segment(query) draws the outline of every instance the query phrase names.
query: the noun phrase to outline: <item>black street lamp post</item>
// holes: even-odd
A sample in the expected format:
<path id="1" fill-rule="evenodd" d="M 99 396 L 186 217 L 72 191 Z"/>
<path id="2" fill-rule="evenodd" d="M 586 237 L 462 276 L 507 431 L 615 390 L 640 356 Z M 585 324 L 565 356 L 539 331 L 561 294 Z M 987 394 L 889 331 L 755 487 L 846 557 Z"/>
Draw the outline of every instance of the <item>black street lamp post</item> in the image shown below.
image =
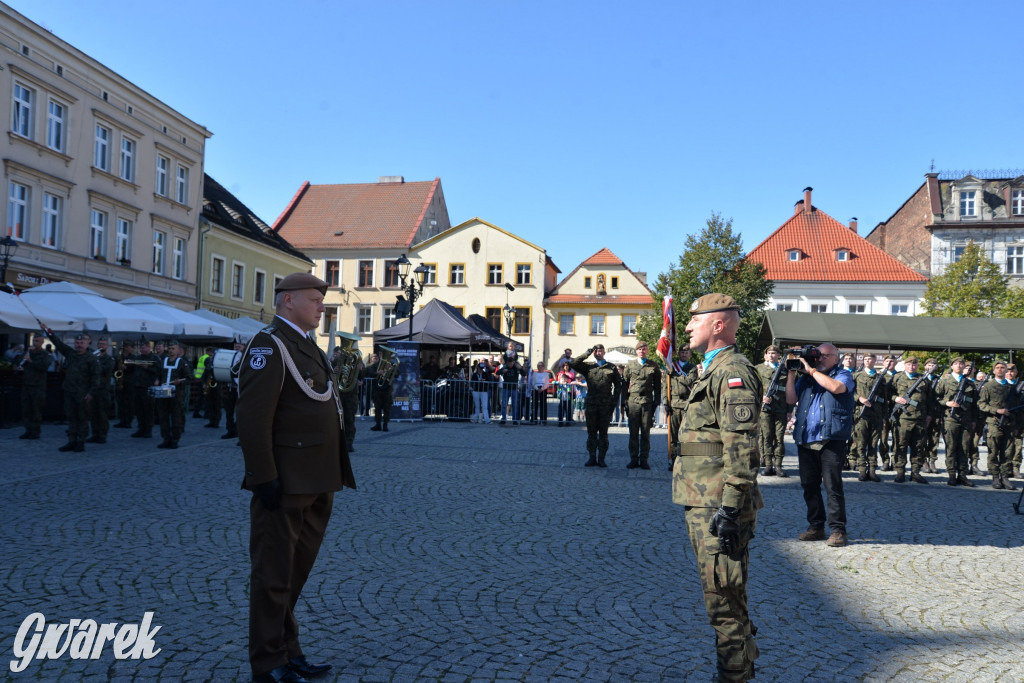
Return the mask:
<path id="1" fill-rule="evenodd" d="M 18 242 L 9 235 L 0 240 L 0 286 L 6 284 L 6 272 L 10 261 L 18 247 Z"/>
<path id="2" fill-rule="evenodd" d="M 423 285 L 428 268 L 421 264 L 413 270 L 415 278 L 408 278 L 412 263 L 404 254 L 395 262 L 398 266 L 402 289 L 407 299 L 409 307 L 409 331 L 408 340 L 413 341 L 413 329 L 414 309 L 416 301 L 422 295 Z"/>
<path id="3" fill-rule="evenodd" d="M 515 313 L 515 309 L 508 304 L 506 304 L 503 308 L 507 330 L 507 334 L 510 338 L 512 334 Z"/>

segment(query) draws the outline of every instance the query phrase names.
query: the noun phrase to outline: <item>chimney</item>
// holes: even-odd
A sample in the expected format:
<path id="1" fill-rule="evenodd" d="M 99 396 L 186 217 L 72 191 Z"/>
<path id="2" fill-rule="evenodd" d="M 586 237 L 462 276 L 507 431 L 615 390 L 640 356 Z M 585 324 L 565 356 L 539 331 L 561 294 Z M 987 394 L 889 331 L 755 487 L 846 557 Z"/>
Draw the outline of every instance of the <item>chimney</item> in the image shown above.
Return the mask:
<path id="1" fill-rule="evenodd" d="M 794 206 L 794 215 L 797 215 L 801 213 L 803 209 L 804 200 L 798 200 Z"/>
<path id="2" fill-rule="evenodd" d="M 850 219 L 849 226 L 850 230 L 857 234 L 858 232 L 858 225 L 856 216 Z"/>
<path id="3" fill-rule="evenodd" d="M 378 176 L 378 184 L 391 183 L 404 183 L 404 176 Z"/>
<path id="4" fill-rule="evenodd" d="M 803 208 L 805 213 L 811 213 L 813 208 L 811 199 L 813 187 L 809 187 L 804 188 L 804 193 Z"/>

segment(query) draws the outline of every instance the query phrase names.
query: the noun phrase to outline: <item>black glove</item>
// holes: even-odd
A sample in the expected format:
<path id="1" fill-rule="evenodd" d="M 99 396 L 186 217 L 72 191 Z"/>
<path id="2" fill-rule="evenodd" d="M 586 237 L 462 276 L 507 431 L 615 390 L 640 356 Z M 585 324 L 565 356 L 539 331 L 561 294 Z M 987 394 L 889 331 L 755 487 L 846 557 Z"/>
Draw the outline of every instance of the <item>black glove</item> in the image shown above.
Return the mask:
<path id="1" fill-rule="evenodd" d="M 268 511 L 275 511 L 279 509 L 282 492 L 281 484 L 279 478 L 274 480 L 256 485 L 253 489 L 254 494 L 258 497 L 264 508 Z"/>
<path id="2" fill-rule="evenodd" d="M 719 551 L 729 556 L 739 547 L 739 511 L 734 508 L 723 506 L 716 511 L 709 525 L 709 532 L 719 539 Z"/>
<path id="3" fill-rule="evenodd" d="M 587 356 L 590 356 L 593 352 L 595 347 L 590 347 L 587 352 Z"/>

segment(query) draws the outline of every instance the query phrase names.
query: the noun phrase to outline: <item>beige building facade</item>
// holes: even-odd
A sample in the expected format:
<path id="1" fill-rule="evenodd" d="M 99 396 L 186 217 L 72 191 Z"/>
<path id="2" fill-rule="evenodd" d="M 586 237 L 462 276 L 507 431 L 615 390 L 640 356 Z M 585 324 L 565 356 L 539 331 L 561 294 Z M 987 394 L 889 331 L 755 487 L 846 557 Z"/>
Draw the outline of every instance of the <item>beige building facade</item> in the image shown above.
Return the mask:
<path id="1" fill-rule="evenodd" d="M 20 289 L 60 280 L 72 281 L 116 300 L 144 293 L 186 310 L 195 307 L 197 232 L 201 204 L 205 143 L 212 133 L 4 4 L 0 4 L 0 91 L 9 104 L 3 159 L 6 232 L 18 245 L 5 278 Z"/>

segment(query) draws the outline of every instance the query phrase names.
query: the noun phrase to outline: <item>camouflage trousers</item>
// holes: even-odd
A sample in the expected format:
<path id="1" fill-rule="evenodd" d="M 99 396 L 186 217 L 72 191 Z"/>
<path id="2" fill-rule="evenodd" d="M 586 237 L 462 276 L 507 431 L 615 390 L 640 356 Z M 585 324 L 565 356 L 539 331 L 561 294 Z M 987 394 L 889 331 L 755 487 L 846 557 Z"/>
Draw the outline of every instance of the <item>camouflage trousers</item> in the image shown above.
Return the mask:
<path id="1" fill-rule="evenodd" d="M 650 432 L 653 422 L 655 407 L 653 403 L 630 401 L 627 405 L 627 413 L 629 436 L 628 447 L 631 462 L 644 464 L 648 463 L 650 448 Z"/>
<path id="2" fill-rule="evenodd" d="M 895 471 L 899 472 L 905 468 L 908 448 L 910 453 L 911 472 L 916 473 L 920 471 L 927 457 L 925 437 L 926 437 L 926 424 L 924 420 L 912 420 L 902 417 L 899 421 L 898 440 L 893 458 Z"/>
<path id="3" fill-rule="evenodd" d="M 157 399 L 155 403 L 161 437 L 166 441 L 175 442 L 179 440 L 184 428 L 184 423 L 186 410 L 184 398 L 176 394 L 174 397 Z M 182 386 L 188 387 L 184 383 Z"/>
<path id="4" fill-rule="evenodd" d="M 753 676 L 754 662 L 759 654 L 755 637 L 756 629 L 752 624 L 749 616 L 746 591 L 749 566 L 749 542 L 753 537 L 756 524 L 756 510 L 742 513 L 740 520 L 741 532 L 740 547 L 730 556 L 720 553 L 717 538 L 711 535 L 708 529 L 716 510 L 712 508 L 685 507 L 686 525 L 696 560 L 709 621 L 716 634 L 716 644 L 719 681 L 746 681 Z"/>
<path id="5" fill-rule="evenodd" d="M 40 385 L 38 386 L 27 386 L 23 387 L 21 397 L 22 402 L 23 420 L 26 433 L 32 435 L 41 435 L 41 426 L 46 397 L 46 385 Z"/>
<path id="6" fill-rule="evenodd" d="M 65 390 L 64 399 L 65 416 L 68 422 L 67 434 L 70 442 L 84 442 L 89 433 L 89 402 L 84 399 L 84 394 L 77 394 L 72 391 Z"/>
<path id="7" fill-rule="evenodd" d="M 785 413 L 779 414 L 774 414 L 768 411 L 762 411 L 759 420 L 759 440 L 760 452 L 767 465 L 775 464 L 778 468 L 782 466 L 785 453 L 785 445 L 784 441 L 787 418 Z"/>
<path id="8" fill-rule="evenodd" d="M 1012 430 L 999 427 L 997 421 L 991 419 L 988 423 L 987 443 L 988 455 L 988 474 L 1010 476 L 1012 472 L 1012 457 L 1009 451 L 1012 440 Z"/>
<path id="9" fill-rule="evenodd" d="M 933 417 L 926 431 L 926 437 L 925 456 L 927 461 L 934 462 L 937 460 L 939 440 L 944 433 L 944 418 L 940 417 Z"/>
<path id="10" fill-rule="evenodd" d="M 111 405 L 111 395 L 109 390 L 103 389 L 95 393 L 92 400 L 89 404 L 89 411 L 90 423 L 93 437 L 104 439 L 106 438 L 109 430 L 109 412 Z"/>
<path id="11" fill-rule="evenodd" d="M 877 444 L 880 439 L 883 426 L 882 420 L 869 417 L 861 417 L 854 425 L 853 442 L 851 457 L 855 459 L 859 471 L 875 471 L 877 464 Z"/>
<path id="12" fill-rule="evenodd" d="M 1022 437 L 1020 433 L 1015 431 L 1013 436 L 1010 440 L 1010 444 L 1008 447 L 1007 459 L 1012 463 L 1012 472 L 1019 472 L 1022 461 Z"/>
<path id="13" fill-rule="evenodd" d="M 945 423 L 944 438 L 946 449 L 945 468 L 949 474 L 968 474 L 970 464 L 968 454 L 970 442 L 973 438 L 973 431 L 952 418 L 946 418 Z"/>
<path id="14" fill-rule="evenodd" d="M 598 405 L 590 404 L 585 407 L 585 412 L 588 436 L 586 447 L 588 454 L 593 455 L 598 451 L 601 455 L 606 454 L 609 447 L 608 432 L 614 406 L 608 405 Z"/>

